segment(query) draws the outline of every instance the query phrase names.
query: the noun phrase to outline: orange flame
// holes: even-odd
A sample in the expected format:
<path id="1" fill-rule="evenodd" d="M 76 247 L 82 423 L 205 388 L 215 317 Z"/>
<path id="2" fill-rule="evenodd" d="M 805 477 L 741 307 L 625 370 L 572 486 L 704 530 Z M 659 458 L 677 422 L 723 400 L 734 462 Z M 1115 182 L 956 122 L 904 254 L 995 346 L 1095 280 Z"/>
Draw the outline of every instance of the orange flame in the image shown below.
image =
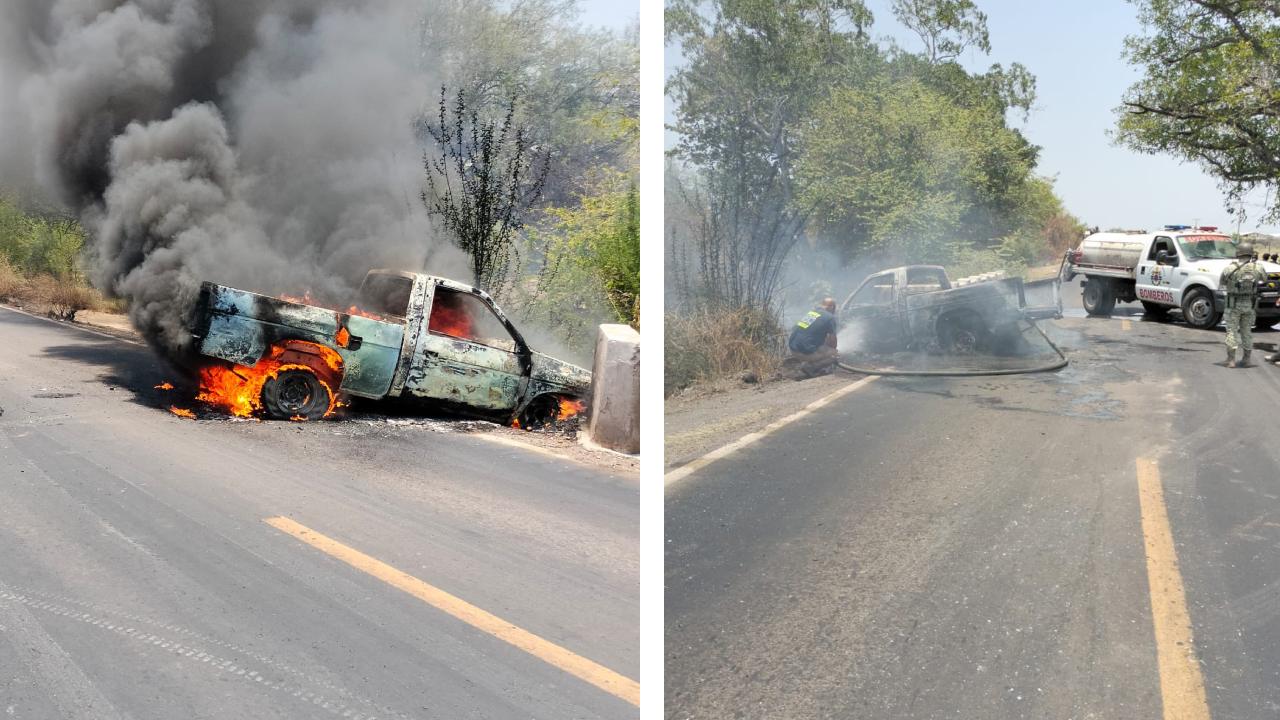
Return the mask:
<path id="1" fill-rule="evenodd" d="M 196 417 L 194 413 L 190 410 L 176 407 L 177 406 L 170 406 L 169 411 L 173 414 L 180 417 L 194 420 Z"/>
<path id="2" fill-rule="evenodd" d="M 315 307 L 320 307 L 338 312 L 342 312 L 348 315 L 356 315 L 368 318 L 382 321 L 386 321 L 385 317 L 377 313 L 361 309 L 355 305 L 349 306 L 345 311 L 329 305 L 320 303 L 311 295 L 310 291 L 306 291 L 301 297 L 287 294 L 280 295 L 276 298 L 287 302 Z"/>
<path id="3" fill-rule="evenodd" d="M 166 381 L 161 384 L 154 386 L 155 389 L 160 390 L 167 391 L 173 389 L 174 387 L 170 382 Z"/>
<path id="4" fill-rule="evenodd" d="M 471 317 L 464 308 L 447 305 L 442 302 L 433 306 L 429 320 L 428 331 L 465 339 L 472 339 L 474 335 Z"/>
<path id="5" fill-rule="evenodd" d="M 318 305 L 308 290 L 301 297 L 285 294 L 278 295 L 278 298 L 292 303 L 314 306 L 318 306 Z"/>
<path id="6" fill-rule="evenodd" d="M 556 419 L 559 421 L 565 420 L 581 413 L 585 408 L 585 403 L 581 401 L 563 397 L 559 398 L 559 411 Z"/>
<path id="7" fill-rule="evenodd" d="M 573 417 L 583 412 L 586 406 L 585 402 L 565 397 L 557 397 L 558 405 L 555 416 L 548 420 L 549 424 L 563 421 Z M 527 428 L 523 427 L 519 419 L 517 418 L 512 420 L 510 427 L 517 429 L 533 430 L 533 427 Z"/>
<path id="8" fill-rule="evenodd" d="M 287 349 L 275 345 L 253 368 L 215 364 L 200 369 L 200 389 L 197 400 L 207 403 L 237 417 L 252 417 L 262 411 L 261 397 L 264 384 L 284 371 L 297 369 L 315 372 L 311 367 L 280 359 Z M 322 374 L 316 374 L 329 397 L 329 403 L 324 415 L 330 417 L 337 408 L 342 406 L 329 382 Z M 329 351 L 334 357 L 325 356 L 332 370 L 338 370 L 336 353 Z"/>
<path id="9" fill-rule="evenodd" d="M 350 334 L 348 330 L 345 326 L 340 326 L 336 334 L 335 340 L 338 345 L 345 348 L 349 346 L 350 340 Z"/>
<path id="10" fill-rule="evenodd" d="M 345 312 L 349 315 L 356 315 L 385 322 L 388 319 L 384 316 L 374 312 L 361 309 L 354 305 L 351 305 Z"/>

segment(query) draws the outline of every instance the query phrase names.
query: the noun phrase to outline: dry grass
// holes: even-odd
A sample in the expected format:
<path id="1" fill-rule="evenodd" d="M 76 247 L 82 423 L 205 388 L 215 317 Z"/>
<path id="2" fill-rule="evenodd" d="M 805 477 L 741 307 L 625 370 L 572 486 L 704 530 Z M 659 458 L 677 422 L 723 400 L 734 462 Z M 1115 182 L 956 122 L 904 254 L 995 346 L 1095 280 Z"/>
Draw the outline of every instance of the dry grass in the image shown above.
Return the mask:
<path id="1" fill-rule="evenodd" d="M 706 310 L 686 315 L 667 315 L 665 319 L 664 341 L 664 392 L 668 395 L 696 383 L 713 382 L 720 379 L 749 372 L 762 379 L 775 374 L 783 358 L 783 334 L 774 317 L 761 311 L 747 308 Z"/>
<path id="2" fill-rule="evenodd" d="M 50 275 L 36 275 L 32 277 L 25 277 L 0 257 L 0 300 L 20 306 L 29 311 L 63 320 L 72 321 L 80 310 L 114 311 L 118 303 L 108 300 L 96 289 L 73 281 L 56 278 Z"/>
<path id="3" fill-rule="evenodd" d="M 25 292 L 27 281 L 4 257 L 0 255 L 0 300 L 11 302 L 18 300 Z"/>

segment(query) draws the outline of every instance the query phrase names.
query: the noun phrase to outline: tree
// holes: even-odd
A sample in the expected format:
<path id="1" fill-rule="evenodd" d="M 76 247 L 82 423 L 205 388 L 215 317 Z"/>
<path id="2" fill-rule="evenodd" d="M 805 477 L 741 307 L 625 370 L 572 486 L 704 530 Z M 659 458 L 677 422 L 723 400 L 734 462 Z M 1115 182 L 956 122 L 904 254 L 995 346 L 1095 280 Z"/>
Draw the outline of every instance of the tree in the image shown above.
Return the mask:
<path id="1" fill-rule="evenodd" d="M 1143 71 L 1143 77 L 1125 93 L 1122 106 L 1117 109 L 1117 141 L 1145 154 L 1165 153 L 1199 164 L 1220 180 L 1231 204 L 1238 204 L 1243 195 L 1258 187 L 1277 191 L 1280 180 L 1280 4 L 1272 0 L 1133 0 L 1149 35 L 1126 39 L 1126 57 Z M 1280 196 L 1273 194 L 1262 220 L 1280 219 Z"/>
<path id="2" fill-rule="evenodd" d="M 514 97 L 509 100 L 502 120 L 482 119 L 477 111 L 468 106 L 464 91 L 456 92 L 453 107 L 449 107 L 447 89 L 442 87 L 437 124 L 425 123 L 424 128 L 436 145 L 434 154 L 429 150 L 424 157 L 428 186 L 421 196 L 430 216 L 438 217 L 457 245 L 470 256 L 476 282 L 498 296 L 504 290 L 511 261 L 514 234 L 524 227 L 524 216 L 540 197 L 549 167 L 549 153 L 529 143 L 526 127 L 514 121 L 517 103 Z"/>
<path id="3" fill-rule="evenodd" d="M 514 121 L 526 125 L 532 143 L 555 148 L 543 193 L 544 202 L 553 206 L 569 206 L 580 196 L 595 192 L 593 170 L 603 167 L 625 172 L 636 149 L 635 137 L 616 132 L 619 120 L 637 121 L 639 104 L 639 61 L 637 28 L 616 31 L 584 28 L 577 21 L 579 3 L 572 0 L 436 0 L 425 5 L 419 26 L 424 70 L 448 86 L 465 91 L 470 105 L 482 113 L 501 113 L 512 94 L 522 99 Z"/>
<path id="4" fill-rule="evenodd" d="M 808 119 L 810 108 L 839 77 L 867 74 L 867 63 L 879 62 L 876 48 L 866 41 L 865 28 L 872 19 L 861 0 L 718 0 L 707 5 L 691 0 L 673 0 L 666 11 L 668 41 L 677 40 L 688 63 L 669 80 L 667 90 L 677 103 L 674 128 L 681 136 L 673 154 L 691 164 L 701 179 L 696 196 L 714 216 L 715 225 L 700 224 L 698 269 L 706 288 L 698 297 L 711 303 L 766 307 L 773 301 L 784 258 L 803 232 L 805 217 L 795 206 L 794 163 L 798 154 L 798 131 Z"/>
<path id="5" fill-rule="evenodd" d="M 960 56 L 967 47 L 974 46 L 987 53 L 991 50 L 986 22 L 987 16 L 970 0 L 893 0 L 892 10 L 896 18 L 919 37 L 925 46 L 925 57 L 934 64 L 950 61 Z"/>
<path id="6" fill-rule="evenodd" d="M 922 80 L 885 77 L 856 88 L 839 88 L 815 111 L 796 173 L 801 187 L 799 202 L 826 231 L 847 259 L 868 251 L 905 261 L 945 262 L 951 242 L 984 243 L 1011 233 L 1021 223 L 1019 213 L 1035 162 L 1035 151 L 987 105 L 961 106 Z"/>

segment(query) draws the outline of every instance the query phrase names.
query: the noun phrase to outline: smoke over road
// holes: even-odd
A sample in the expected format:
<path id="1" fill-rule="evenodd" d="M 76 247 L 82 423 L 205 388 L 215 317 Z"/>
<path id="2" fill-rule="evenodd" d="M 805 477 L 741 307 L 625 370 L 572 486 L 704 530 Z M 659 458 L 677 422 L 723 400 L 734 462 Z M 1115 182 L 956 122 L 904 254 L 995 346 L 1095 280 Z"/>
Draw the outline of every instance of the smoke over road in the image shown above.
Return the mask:
<path id="1" fill-rule="evenodd" d="M 269 293 L 311 291 L 316 297 L 343 300 L 370 267 L 420 268 L 429 259 L 433 271 L 469 278 L 464 259 L 449 243 L 432 243 L 427 217 L 416 199 L 421 183 L 420 149 L 412 120 L 429 107 L 440 81 L 423 68 L 417 41 L 421 9 L 397 0 L 5 0 L 0 12 L 0 181 L 62 201 L 79 211 L 92 239 L 89 271 L 96 286 L 129 299 L 134 323 L 156 347 L 171 354 L 181 353 L 190 339 L 182 320 L 203 279 Z"/>

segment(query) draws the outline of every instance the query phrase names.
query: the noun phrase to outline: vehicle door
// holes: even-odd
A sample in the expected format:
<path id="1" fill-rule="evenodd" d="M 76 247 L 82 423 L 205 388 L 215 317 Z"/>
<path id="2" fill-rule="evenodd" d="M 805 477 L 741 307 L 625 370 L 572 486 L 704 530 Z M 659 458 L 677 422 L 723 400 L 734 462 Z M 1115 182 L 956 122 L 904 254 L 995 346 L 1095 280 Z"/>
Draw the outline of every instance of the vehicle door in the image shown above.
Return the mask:
<path id="1" fill-rule="evenodd" d="M 417 397 L 441 400 L 483 410 L 510 410 L 516 406 L 524 374 L 518 353 L 519 344 L 485 299 L 478 295 L 437 285 L 430 300 L 427 330 L 420 338 L 413 363 L 405 383 L 405 392 Z"/>
<path id="2" fill-rule="evenodd" d="M 1136 293 L 1139 300 L 1170 306 L 1177 306 L 1180 301 L 1181 280 L 1185 280 L 1185 270 L 1182 276 L 1178 276 L 1180 262 L 1176 244 L 1171 236 L 1157 236 L 1152 242 L 1145 255 L 1140 258 L 1136 280 Z M 1161 253 L 1165 253 L 1162 260 Z"/>
<path id="3" fill-rule="evenodd" d="M 867 278 L 845 302 L 838 318 L 841 328 L 838 337 L 840 349 L 879 352 L 898 348 L 904 343 L 904 337 L 896 301 L 897 280 L 895 271 L 886 271 Z"/>

